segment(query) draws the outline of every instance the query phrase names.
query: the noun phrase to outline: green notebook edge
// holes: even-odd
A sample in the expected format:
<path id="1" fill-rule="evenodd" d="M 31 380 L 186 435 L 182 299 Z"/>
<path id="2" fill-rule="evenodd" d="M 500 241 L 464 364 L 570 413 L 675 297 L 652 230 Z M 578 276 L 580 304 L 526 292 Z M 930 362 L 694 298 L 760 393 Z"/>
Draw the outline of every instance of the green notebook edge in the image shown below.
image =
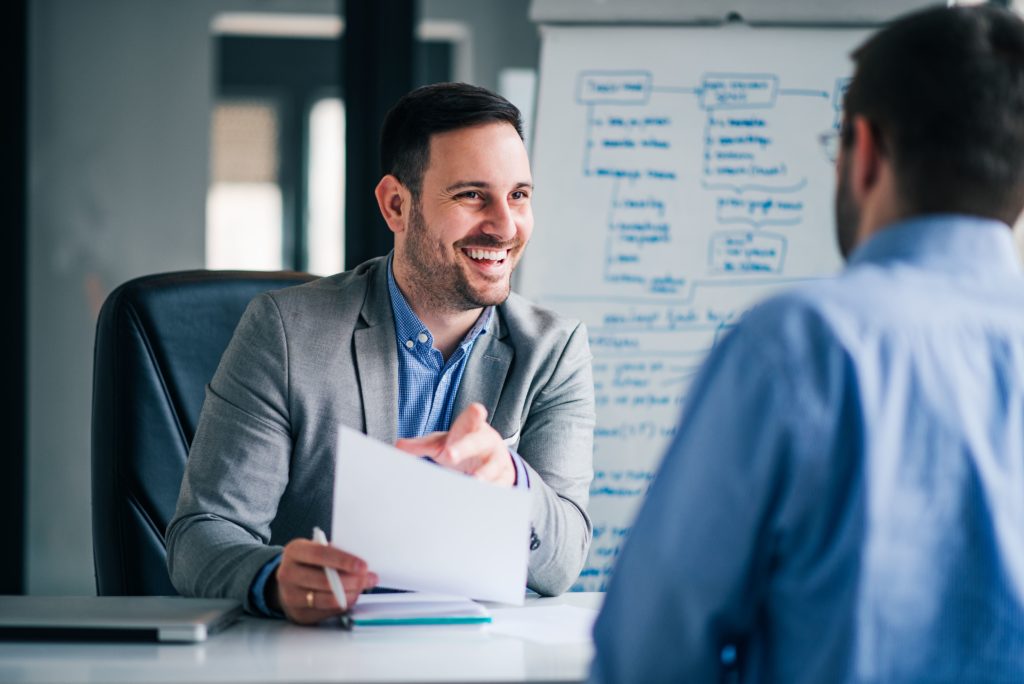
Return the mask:
<path id="1" fill-rule="evenodd" d="M 431 617 L 409 618 L 371 618 L 365 619 L 357 618 L 353 619 L 353 626 L 390 626 L 413 625 L 439 625 L 462 624 L 474 624 L 491 623 L 493 619 L 489 616 L 465 616 L 461 617 Z"/>

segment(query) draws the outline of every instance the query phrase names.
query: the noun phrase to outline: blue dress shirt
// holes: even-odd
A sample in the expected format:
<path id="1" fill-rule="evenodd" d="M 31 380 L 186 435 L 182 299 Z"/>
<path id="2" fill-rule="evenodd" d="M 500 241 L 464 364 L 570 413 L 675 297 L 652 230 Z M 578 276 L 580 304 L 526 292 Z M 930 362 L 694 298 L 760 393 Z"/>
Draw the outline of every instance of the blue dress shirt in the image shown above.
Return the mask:
<path id="1" fill-rule="evenodd" d="M 433 347 L 433 336 L 412 310 L 394 279 L 392 265 L 393 256 L 388 259 L 388 284 L 396 330 L 399 378 L 398 394 L 399 398 L 398 438 L 418 437 L 438 431 L 447 431 L 451 425 L 454 403 L 469 356 L 477 339 L 487 331 L 494 314 L 494 307 L 486 307 L 450 357 L 446 362 L 441 352 Z M 528 473 L 518 454 L 508 449 L 515 471 L 514 487 L 528 487 Z"/>
<path id="2" fill-rule="evenodd" d="M 842 275 L 780 295 L 752 309 L 710 355 L 689 396 L 687 409 L 621 554 L 595 632 L 597 652 L 591 679 L 598 682 L 1015 682 L 1024 681 L 1024 281 L 1010 230 L 1003 223 L 962 216 L 920 217 L 882 230 L 854 253 Z"/>
<path id="3" fill-rule="evenodd" d="M 494 313 L 494 307 L 487 307 L 446 362 L 440 352 L 433 347 L 433 336 L 412 310 L 394 279 L 392 265 L 393 256 L 388 258 L 388 283 L 396 332 L 396 342 L 398 349 L 398 438 L 418 437 L 437 431 L 447 431 L 450 427 L 455 399 L 470 354 L 474 344 L 480 335 L 486 334 Z M 250 590 L 253 603 L 264 615 L 274 615 L 265 602 L 265 588 L 270 576 L 280 563 L 280 555 L 267 563 L 257 575 Z M 521 457 L 510 449 L 509 454 L 515 469 L 514 487 L 529 488 L 529 476 Z"/>
<path id="4" fill-rule="evenodd" d="M 388 264 L 388 283 L 396 332 L 398 355 L 399 387 L 398 438 L 416 437 L 449 429 L 455 397 L 470 353 L 478 337 L 486 333 L 494 312 L 493 307 L 487 307 L 446 362 L 441 352 L 433 347 L 433 336 L 412 310 L 395 281 L 391 258 Z"/>

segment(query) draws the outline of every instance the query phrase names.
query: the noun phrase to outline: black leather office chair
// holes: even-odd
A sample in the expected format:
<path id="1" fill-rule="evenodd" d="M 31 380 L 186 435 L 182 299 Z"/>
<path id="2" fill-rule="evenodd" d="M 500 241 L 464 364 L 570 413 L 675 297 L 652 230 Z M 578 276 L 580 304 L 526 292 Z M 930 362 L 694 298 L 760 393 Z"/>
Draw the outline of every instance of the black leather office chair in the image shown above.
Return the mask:
<path id="1" fill-rule="evenodd" d="M 141 277 L 118 287 L 107 299 L 99 315 L 95 347 L 92 425 L 92 481 L 93 547 L 98 595 L 176 595 L 166 569 L 165 530 L 174 512 L 188 452 L 197 425 L 206 387 L 248 302 L 259 293 L 308 281 L 314 277 L 303 273 L 187 271 Z"/>

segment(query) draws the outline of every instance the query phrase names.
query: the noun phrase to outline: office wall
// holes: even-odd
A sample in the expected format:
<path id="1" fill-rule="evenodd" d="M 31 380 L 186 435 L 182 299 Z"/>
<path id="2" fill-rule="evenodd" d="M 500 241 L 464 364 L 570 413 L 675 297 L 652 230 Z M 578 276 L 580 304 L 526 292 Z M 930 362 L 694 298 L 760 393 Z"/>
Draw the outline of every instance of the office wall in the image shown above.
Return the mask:
<path id="1" fill-rule="evenodd" d="M 335 14 L 340 3 L 333 0 L 36 0 L 30 3 L 29 110 L 28 384 L 27 591 L 36 594 L 88 594 L 94 592 L 91 540 L 90 477 L 90 418 L 92 355 L 96 314 L 106 295 L 120 283 L 143 274 L 204 266 L 204 212 L 208 173 L 208 131 L 213 89 L 211 22 L 215 14 L 228 11 Z M 526 17 L 528 1 L 422 0 L 422 17 L 461 21 L 470 28 L 474 82 L 495 88 L 502 67 L 536 67 L 538 44 L 535 30 Z"/>
<path id="2" fill-rule="evenodd" d="M 473 45 L 472 80 L 477 85 L 497 90 L 499 71 L 506 68 L 526 68 L 537 69 L 540 43 L 537 27 L 527 18 L 529 0 L 420 0 L 421 18 L 464 22 L 469 28 Z"/>
<path id="3" fill-rule="evenodd" d="M 89 0 L 35 0 L 30 7 L 28 318 L 28 517 L 27 584 L 28 593 L 83 594 L 94 593 L 89 482 L 91 373 L 95 317 L 108 291 L 132 277 L 159 271 L 203 267 L 205 195 L 208 175 L 208 133 L 212 86 L 210 23 L 215 12 L 230 10 L 334 12 L 333 0 L 286 0 L 279 2 L 248 0 Z"/>

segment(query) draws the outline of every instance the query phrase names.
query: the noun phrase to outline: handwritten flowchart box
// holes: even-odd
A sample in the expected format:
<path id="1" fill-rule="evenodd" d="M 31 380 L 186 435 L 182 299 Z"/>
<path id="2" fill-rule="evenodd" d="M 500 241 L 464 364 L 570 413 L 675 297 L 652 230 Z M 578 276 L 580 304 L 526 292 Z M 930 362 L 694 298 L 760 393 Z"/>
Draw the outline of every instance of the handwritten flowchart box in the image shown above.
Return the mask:
<path id="1" fill-rule="evenodd" d="M 702 76 L 701 95 L 701 108 L 706 109 L 769 107 L 774 105 L 778 92 L 778 77 L 770 74 L 751 74 L 707 73 Z"/>
<path id="2" fill-rule="evenodd" d="M 651 92 L 652 76 L 650 71 L 584 71 L 579 74 L 577 85 L 577 101 L 581 104 L 631 104 L 642 105 L 647 104 Z"/>

